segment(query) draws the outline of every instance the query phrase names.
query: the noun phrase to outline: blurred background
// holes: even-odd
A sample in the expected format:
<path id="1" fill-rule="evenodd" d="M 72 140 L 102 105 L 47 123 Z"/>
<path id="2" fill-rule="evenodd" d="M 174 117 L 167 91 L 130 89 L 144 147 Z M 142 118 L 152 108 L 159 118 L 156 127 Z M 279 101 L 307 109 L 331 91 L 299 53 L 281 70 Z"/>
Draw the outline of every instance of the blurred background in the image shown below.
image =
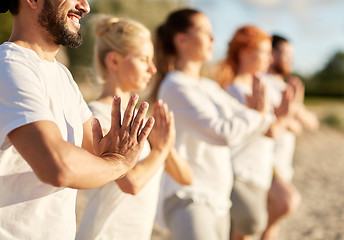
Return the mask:
<path id="1" fill-rule="evenodd" d="M 93 47 L 94 41 L 91 18 L 98 13 L 110 14 L 115 16 L 133 18 L 143 23 L 151 29 L 154 37 L 154 30 L 165 18 L 168 13 L 172 10 L 186 6 L 197 8 L 208 15 L 213 25 L 215 40 L 213 62 L 224 57 L 228 42 L 237 28 L 245 24 L 254 24 L 264 29 L 271 34 L 276 33 L 286 37 L 291 41 L 295 48 L 294 73 L 301 78 L 306 87 L 306 101 L 307 105 L 329 104 L 335 113 L 325 111 L 320 114 L 323 121 L 336 127 L 344 129 L 344 118 L 336 108 L 344 96 L 344 14 L 344 0 L 214 0 L 89 0 L 92 12 L 82 19 L 82 33 L 84 37 L 83 45 L 76 49 L 62 49 L 59 53 L 58 59 L 70 68 L 77 82 L 84 88 L 84 84 L 91 75 L 88 67 L 92 67 Z M 9 13 L 0 15 L 0 44 L 9 38 L 11 31 L 12 19 Z M 86 90 L 85 97 L 87 101 L 92 100 L 96 94 Z"/>
<path id="2" fill-rule="evenodd" d="M 225 57 L 228 42 L 237 28 L 245 24 L 253 24 L 262 28 L 271 34 L 275 33 L 287 37 L 292 43 L 295 49 L 294 74 L 300 77 L 306 88 L 306 96 L 305 103 L 308 108 L 316 113 L 321 121 L 320 130 L 314 133 L 305 133 L 298 138 L 295 159 L 295 184 L 304 198 L 298 212 L 288 219 L 282 227 L 281 239 L 333 239 L 337 240 L 344 239 L 344 186 L 342 178 L 344 174 L 344 137 L 343 133 L 344 123 L 344 0 L 339 0 L 89 0 L 92 12 L 83 18 L 81 31 L 84 37 L 83 45 L 76 49 L 61 48 L 58 55 L 57 59 L 68 66 L 85 97 L 87 102 L 97 97 L 99 90 L 90 83 L 93 76 L 92 71 L 93 46 L 94 40 L 92 28 L 92 17 L 98 13 L 110 14 L 115 16 L 132 18 L 145 24 L 153 32 L 153 39 L 155 28 L 162 22 L 170 11 L 184 7 L 192 7 L 200 10 L 208 15 L 213 25 L 213 31 L 215 38 L 213 62 Z M 6 41 L 11 34 L 12 18 L 10 14 L 0 14 L 0 43 Z M 168 235 L 157 230 L 154 234 L 154 239 L 168 239 Z M 80 217 L 82 207 L 80 203 L 78 212 Z"/>

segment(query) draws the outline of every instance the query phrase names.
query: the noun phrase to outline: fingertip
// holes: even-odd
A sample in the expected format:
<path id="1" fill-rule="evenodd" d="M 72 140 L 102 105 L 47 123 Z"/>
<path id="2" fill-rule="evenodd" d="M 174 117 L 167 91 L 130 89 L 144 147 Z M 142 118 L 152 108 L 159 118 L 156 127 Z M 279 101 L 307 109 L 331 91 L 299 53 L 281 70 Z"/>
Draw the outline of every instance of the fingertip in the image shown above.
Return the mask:
<path id="1" fill-rule="evenodd" d="M 139 97 L 138 94 L 133 94 L 131 97 L 132 100 L 138 100 Z"/>
<path id="2" fill-rule="evenodd" d="M 149 117 L 147 121 L 150 126 L 153 126 L 155 122 L 155 118 L 152 116 L 150 117 Z"/>
<path id="3" fill-rule="evenodd" d="M 93 118 L 91 122 L 91 124 L 92 130 L 94 126 L 98 123 L 98 119 L 97 118 Z"/>
<path id="4" fill-rule="evenodd" d="M 170 120 L 174 121 L 174 112 L 170 110 L 169 112 L 169 116 Z"/>
<path id="5" fill-rule="evenodd" d="M 120 96 L 115 96 L 113 98 L 112 105 L 112 109 L 113 111 L 115 107 L 116 109 L 120 104 L 121 100 Z"/>
<path id="6" fill-rule="evenodd" d="M 149 107 L 149 103 L 145 102 L 143 102 L 142 104 L 141 102 L 141 107 L 144 108 L 148 108 Z"/>

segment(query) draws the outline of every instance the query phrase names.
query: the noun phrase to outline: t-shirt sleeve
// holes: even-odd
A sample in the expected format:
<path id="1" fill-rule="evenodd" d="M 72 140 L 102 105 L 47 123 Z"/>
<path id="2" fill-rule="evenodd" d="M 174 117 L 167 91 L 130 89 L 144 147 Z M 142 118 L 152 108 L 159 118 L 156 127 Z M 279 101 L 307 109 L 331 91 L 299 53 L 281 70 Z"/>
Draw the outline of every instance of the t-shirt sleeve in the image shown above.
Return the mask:
<path id="1" fill-rule="evenodd" d="M 49 102 L 46 97 L 46 92 L 43 84 L 40 80 L 34 69 L 20 62 L 8 61 L 4 61 L 0 63 L 0 133 L 0 146 L 3 147 L 4 142 L 9 132 L 19 127 L 36 121 L 47 120 L 53 121 L 54 119 L 49 107 Z"/>

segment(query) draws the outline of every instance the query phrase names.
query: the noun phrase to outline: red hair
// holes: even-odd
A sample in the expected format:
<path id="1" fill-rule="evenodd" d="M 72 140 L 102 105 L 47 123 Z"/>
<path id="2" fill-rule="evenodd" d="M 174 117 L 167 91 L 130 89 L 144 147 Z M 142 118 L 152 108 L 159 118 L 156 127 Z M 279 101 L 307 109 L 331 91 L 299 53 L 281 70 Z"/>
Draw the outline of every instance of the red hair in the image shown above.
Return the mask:
<path id="1" fill-rule="evenodd" d="M 251 25 L 245 25 L 237 30 L 232 39 L 228 44 L 228 48 L 227 55 L 225 59 L 222 63 L 221 69 L 221 73 L 218 74 L 217 80 L 222 87 L 228 86 L 232 81 L 234 77 L 237 73 L 239 65 L 239 56 L 241 51 L 254 48 L 258 45 L 265 40 L 272 40 L 271 36 L 267 33 L 261 29 L 255 26 Z"/>

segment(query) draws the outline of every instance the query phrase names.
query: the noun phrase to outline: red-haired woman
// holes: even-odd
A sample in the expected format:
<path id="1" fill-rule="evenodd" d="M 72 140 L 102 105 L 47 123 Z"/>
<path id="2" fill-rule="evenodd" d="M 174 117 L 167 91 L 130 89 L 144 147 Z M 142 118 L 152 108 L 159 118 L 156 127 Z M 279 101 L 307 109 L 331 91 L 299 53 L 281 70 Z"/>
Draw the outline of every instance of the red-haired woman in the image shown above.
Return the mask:
<path id="1" fill-rule="evenodd" d="M 292 114 L 289 110 L 292 97 L 292 89 L 288 88 L 283 94 L 283 97 L 268 84 L 266 78 L 263 74 L 267 72 L 271 61 L 271 36 L 259 28 L 251 25 L 247 25 L 238 29 L 229 43 L 226 59 L 221 64 L 216 79 L 227 92 L 245 105 L 247 95 L 251 94 L 254 87 L 254 80 L 258 75 L 266 86 L 268 98 L 268 113 L 274 115 L 276 120 L 270 127 L 267 133 L 254 135 L 248 140 L 232 148 L 232 163 L 234 171 L 234 187 L 231 196 L 233 205 L 231 209 L 232 225 L 232 239 L 252 239 L 252 237 L 262 234 L 267 227 L 268 219 L 267 201 L 269 189 L 271 185 L 273 174 L 273 151 L 275 142 L 274 137 L 279 135 L 285 130 L 289 123 Z"/>

